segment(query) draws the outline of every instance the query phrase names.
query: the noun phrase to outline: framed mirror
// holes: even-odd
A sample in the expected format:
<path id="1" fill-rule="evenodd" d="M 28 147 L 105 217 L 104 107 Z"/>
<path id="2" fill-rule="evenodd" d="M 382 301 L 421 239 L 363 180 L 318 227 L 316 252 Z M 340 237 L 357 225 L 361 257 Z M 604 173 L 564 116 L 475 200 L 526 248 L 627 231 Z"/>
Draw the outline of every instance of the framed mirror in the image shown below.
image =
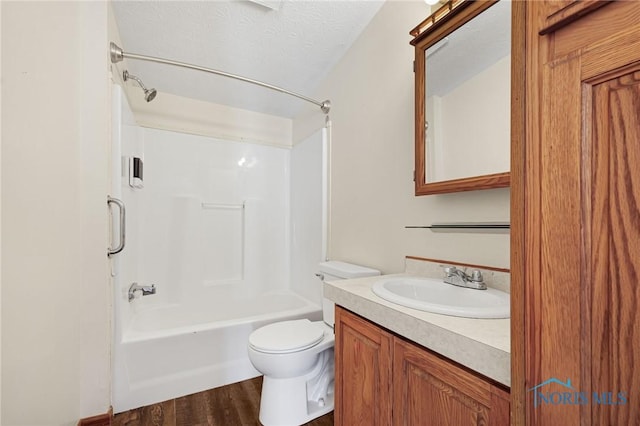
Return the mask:
<path id="1" fill-rule="evenodd" d="M 415 195 L 440 194 L 473 190 L 508 187 L 510 180 L 511 62 L 511 1 L 491 1 L 451 0 L 410 32 L 414 37 L 411 43 L 415 48 Z"/>

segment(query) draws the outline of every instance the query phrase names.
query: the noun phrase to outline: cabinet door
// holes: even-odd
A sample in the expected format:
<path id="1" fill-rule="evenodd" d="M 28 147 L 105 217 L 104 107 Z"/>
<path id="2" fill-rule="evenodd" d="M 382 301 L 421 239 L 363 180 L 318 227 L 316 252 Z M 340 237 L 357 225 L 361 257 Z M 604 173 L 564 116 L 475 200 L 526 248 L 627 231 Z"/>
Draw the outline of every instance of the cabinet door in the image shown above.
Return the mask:
<path id="1" fill-rule="evenodd" d="M 526 270 L 524 274 L 526 347 L 515 351 L 524 354 L 527 392 L 518 391 L 517 407 L 526 406 L 527 425 L 640 425 L 640 314 L 640 256 L 640 24 L 640 1 L 603 2 L 603 6 L 547 35 L 539 36 L 537 31 L 545 22 L 545 2 L 526 2 L 529 29 L 527 62 L 527 131 L 525 169 L 525 246 Z M 524 424 L 524 415 L 518 407 L 514 417 Z M 553 397 L 562 393 L 570 397 L 560 400 Z"/>
<path id="2" fill-rule="evenodd" d="M 640 286 L 638 280 L 640 273 L 640 153 L 640 64 L 636 64 L 616 77 L 593 86 L 593 160 L 592 181 L 591 266 L 591 284 L 589 305 L 591 314 L 591 367 L 582 366 L 591 373 L 591 388 L 600 396 L 597 404 L 593 395 L 591 415 L 593 424 L 640 424 L 640 409 L 637 403 L 640 392 L 640 317 L 637 312 L 640 307 Z"/>
<path id="3" fill-rule="evenodd" d="M 454 426 L 477 425 L 509 425 L 509 394 L 497 388 L 481 378 L 422 348 L 398 338 L 394 342 L 394 415 L 394 425 L 425 425 Z"/>
<path id="4" fill-rule="evenodd" d="M 335 388 L 335 424 L 339 426 L 387 426 L 391 424 L 391 366 L 392 336 L 378 327 L 339 307 L 336 307 Z"/>

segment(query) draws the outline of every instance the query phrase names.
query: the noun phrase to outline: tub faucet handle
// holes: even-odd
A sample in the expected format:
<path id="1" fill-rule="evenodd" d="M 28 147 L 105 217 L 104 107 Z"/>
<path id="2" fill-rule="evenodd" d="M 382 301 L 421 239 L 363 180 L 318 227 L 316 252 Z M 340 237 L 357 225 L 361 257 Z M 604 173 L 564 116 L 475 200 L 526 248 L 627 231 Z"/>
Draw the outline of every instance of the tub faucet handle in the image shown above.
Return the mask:
<path id="1" fill-rule="evenodd" d="M 139 285 L 134 281 L 129 288 L 128 293 L 128 299 L 130 303 L 135 297 L 135 291 L 141 291 L 143 296 L 151 295 L 156 293 L 156 288 L 154 283 L 150 286 L 145 286 Z"/>

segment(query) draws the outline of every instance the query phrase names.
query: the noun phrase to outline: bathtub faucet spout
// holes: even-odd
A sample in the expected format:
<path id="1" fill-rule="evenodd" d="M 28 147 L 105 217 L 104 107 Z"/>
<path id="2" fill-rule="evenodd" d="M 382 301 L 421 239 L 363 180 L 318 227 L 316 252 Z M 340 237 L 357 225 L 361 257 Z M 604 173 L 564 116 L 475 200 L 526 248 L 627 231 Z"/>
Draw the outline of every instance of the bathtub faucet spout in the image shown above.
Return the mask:
<path id="1" fill-rule="evenodd" d="M 135 292 L 138 291 L 142 291 L 142 295 L 145 296 L 149 295 L 156 294 L 156 288 L 154 284 L 150 286 L 141 286 L 134 282 L 135 283 L 132 283 L 128 291 L 128 299 L 130 303 L 135 297 Z"/>

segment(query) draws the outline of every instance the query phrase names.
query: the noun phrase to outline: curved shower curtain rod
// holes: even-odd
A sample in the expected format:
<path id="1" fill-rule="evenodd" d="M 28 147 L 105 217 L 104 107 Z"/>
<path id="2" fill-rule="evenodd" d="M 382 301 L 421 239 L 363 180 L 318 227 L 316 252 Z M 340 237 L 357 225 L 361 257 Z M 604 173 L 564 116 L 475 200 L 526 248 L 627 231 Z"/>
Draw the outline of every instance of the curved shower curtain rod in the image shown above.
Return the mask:
<path id="1" fill-rule="evenodd" d="M 329 100 L 322 101 L 318 101 L 297 93 L 269 84 L 230 73 L 186 63 L 160 58 L 149 56 L 125 52 L 118 46 L 112 42 L 110 44 L 110 55 L 112 63 L 120 62 L 125 58 L 148 61 L 176 66 L 215 74 L 235 79 L 246 82 L 290 95 L 314 104 L 320 107 L 323 113 L 328 114 L 330 110 L 331 104 Z"/>

